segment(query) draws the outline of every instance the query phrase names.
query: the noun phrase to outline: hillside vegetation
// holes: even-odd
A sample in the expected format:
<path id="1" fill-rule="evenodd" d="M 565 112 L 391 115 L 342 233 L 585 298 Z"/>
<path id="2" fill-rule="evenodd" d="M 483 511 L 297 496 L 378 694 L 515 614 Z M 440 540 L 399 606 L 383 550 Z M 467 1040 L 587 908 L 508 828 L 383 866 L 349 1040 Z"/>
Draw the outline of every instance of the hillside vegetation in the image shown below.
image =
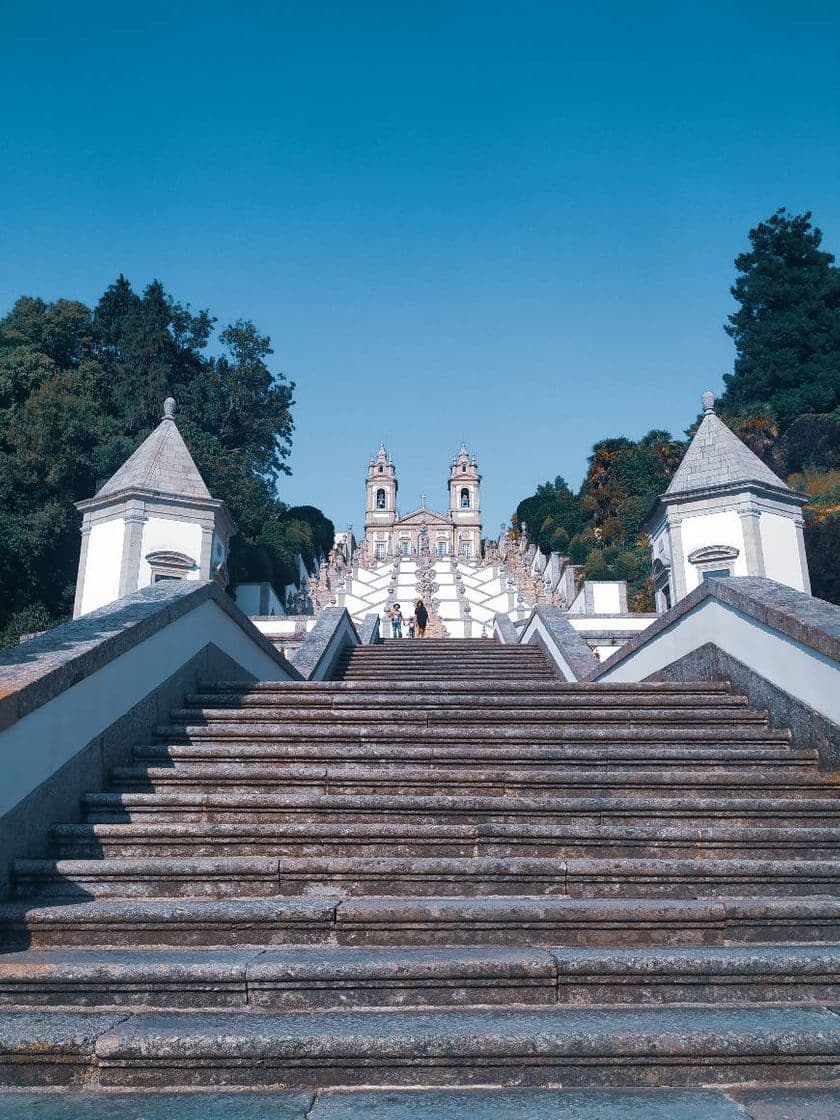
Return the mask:
<path id="1" fill-rule="evenodd" d="M 716 410 L 759 457 L 794 488 L 812 496 L 805 510 L 805 538 L 814 595 L 840 603 L 840 289 L 840 273 L 831 254 L 822 249 L 822 232 L 811 224 L 811 214 L 792 215 L 781 209 L 749 232 L 750 249 L 734 260 L 738 275 L 731 292 L 738 306 L 724 327 L 737 349 L 732 372 L 724 375 L 725 388 Z M 649 548 L 642 524 L 656 496 L 665 490 L 680 461 L 688 442 L 656 429 L 637 441 L 620 436 L 595 443 L 581 489 L 574 494 L 561 477 L 537 487 L 534 494 L 520 502 L 512 519 L 515 532 L 524 521 L 528 535 L 544 552 L 561 551 L 591 579 L 626 578 L 632 610 L 652 610 L 653 601 Z M 696 428 L 696 419 L 685 435 L 690 438 Z"/>
<path id="2" fill-rule="evenodd" d="M 250 321 L 237 321 L 215 334 L 216 322 L 207 311 L 192 312 L 155 281 L 140 295 L 121 275 L 93 307 L 66 298 L 50 302 L 27 296 L 19 299 L 0 325 L 0 645 L 13 643 L 21 633 L 45 628 L 70 616 L 80 547 L 80 517 L 73 502 L 92 496 L 158 424 L 166 396 L 177 398 L 177 423 L 213 496 L 226 500 L 240 531 L 233 539 L 229 566 L 234 580 L 269 579 L 279 588 L 297 579 L 296 554 L 310 562 L 333 547 L 333 524 L 314 506 L 286 507 L 277 496 L 277 480 L 284 471 L 291 446 L 294 385 L 269 367 L 271 343 Z M 208 352 L 214 338 L 216 354 Z"/>

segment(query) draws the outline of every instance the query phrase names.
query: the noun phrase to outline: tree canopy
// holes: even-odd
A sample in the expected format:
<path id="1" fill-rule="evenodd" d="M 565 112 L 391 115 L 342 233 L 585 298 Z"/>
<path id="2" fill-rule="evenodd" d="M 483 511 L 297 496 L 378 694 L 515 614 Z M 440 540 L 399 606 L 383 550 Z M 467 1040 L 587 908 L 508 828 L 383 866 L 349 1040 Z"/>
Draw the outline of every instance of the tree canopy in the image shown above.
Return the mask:
<path id="1" fill-rule="evenodd" d="M 517 528 L 524 522 L 528 536 L 546 555 L 556 550 L 581 567 L 589 579 L 627 579 L 634 607 L 647 610 L 652 604 L 649 553 L 642 532 L 642 524 L 656 496 L 666 488 L 683 454 L 685 444 L 675 440 L 667 431 L 653 430 L 637 442 L 620 436 L 599 441 L 590 456 L 586 476 L 578 494 L 574 495 L 562 477 L 538 486 L 534 494 L 520 502 L 514 514 Z"/>
<path id="2" fill-rule="evenodd" d="M 241 579 L 271 578 L 281 584 L 291 582 L 290 542 L 297 540 L 308 563 L 332 546 L 332 523 L 312 506 L 289 511 L 277 498 L 277 476 L 286 471 L 292 433 L 293 384 L 270 366 L 271 343 L 250 321 L 238 320 L 215 334 L 216 320 L 205 310 L 195 312 L 169 295 L 158 280 L 139 293 L 120 275 L 92 309 L 77 301 L 21 297 L 0 323 L 0 631 L 37 628 L 66 616 L 71 609 L 80 542 L 76 501 L 92 496 L 159 422 L 165 397 L 176 397 L 180 429 L 213 496 L 226 500 L 240 532 L 232 541 L 231 570 Z"/>
<path id="3" fill-rule="evenodd" d="M 814 595 L 840 603 L 837 548 L 840 537 L 840 275 L 832 254 L 821 249 L 822 232 L 811 224 L 811 214 L 792 215 L 782 208 L 749 232 L 750 249 L 735 258 L 738 276 L 731 291 L 739 306 L 723 327 L 735 342 L 736 358 L 717 408 L 739 437 L 779 475 L 813 498 L 805 513 L 805 538 Z M 563 550 L 588 578 L 627 578 L 633 606 L 651 610 L 650 555 L 642 525 L 655 497 L 666 489 L 687 446 L 665 431 L 653 430 L 638 441 L 619 436 L 596 442 L 580 492 L 574 496 L 564 484 L 563 500 L 580 521 L 574 531 L 556 512 L 557 499 L 549 483 L 518 505 L 514 526 L 525 520 L 528 536 L 544 551 Z"/>
<path id="4" fill-rule="evenodd" d="M 770 411 L 783 430 L 803 413 L 829 413 L 840 406 L 840 271 L 834 265 L 834 255 L 821 249 L 822 232 L 811 223 L 811 212 L 792 216 L 783 207 L 749 232 L 750 250 L 737 256 L 735 263 L 739 274 L 731 291 L 739 306 L 725 327 L 737 349 L 733 372 L 724 376 L 726 388 L 719 406 L 730 414 Z"/>

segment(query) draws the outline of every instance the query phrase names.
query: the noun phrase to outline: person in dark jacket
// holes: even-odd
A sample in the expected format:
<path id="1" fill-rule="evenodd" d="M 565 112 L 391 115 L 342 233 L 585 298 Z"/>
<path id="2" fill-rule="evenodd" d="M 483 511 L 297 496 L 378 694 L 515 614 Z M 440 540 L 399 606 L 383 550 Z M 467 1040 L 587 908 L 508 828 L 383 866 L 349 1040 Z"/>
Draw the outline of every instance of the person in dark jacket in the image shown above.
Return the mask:
<path id="1" fill-rule="evenodd" d="M 415 619 L 418 638 L 424 638 L 426 627 L 428 623 L 428 613 L 421 598 L 417 601 L 415 609 Z"/>

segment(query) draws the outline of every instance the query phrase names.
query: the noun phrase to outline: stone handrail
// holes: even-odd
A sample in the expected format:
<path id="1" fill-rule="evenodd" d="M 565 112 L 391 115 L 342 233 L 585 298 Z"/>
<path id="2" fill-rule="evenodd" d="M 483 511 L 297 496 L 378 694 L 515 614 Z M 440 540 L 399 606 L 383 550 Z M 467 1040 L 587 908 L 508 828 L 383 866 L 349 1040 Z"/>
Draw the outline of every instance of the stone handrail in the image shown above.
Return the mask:
<path id="1" fill-rule="evenodd" d="M 840 768 L 840 608 L 763 577 L 736 577 L 706 581 L 638 636 L 630 640 L 589 676 L 594 681 L 614 682 L 656 679 L 686 680 L 725 679 L 749 696 L 754 705 L 768 709 L 774 722 L 791 729 L 797 745 L 818 747 L 824 768 Z"/>
<path id="2" fill-rule="evenodd" d="M 320 681 L 333 679 L 345 652 L 350 647 L 360 645 L 362 641 L 346 608 L 335 606 L 322 611 L 315 626 L 309 633 L 294 658 L 294 666 L 305 680 Z"/>
<path id="3" fill-rule="evenodd" d="M 0 894 L 7 883 L 8 868 L 2 858 L 14 846 L 18 855 L 37 854 L 46 842 L 44 820 L 78 819 L 80 796 L 108 784 L 110 767 L 128 760 L 133 745 L 150 739 L 156 724 L 168 721 L 170 708 L 183 705 L 184 695 L 205 678 L 291 680 L 301 677 L 214 582 L 165 581 L 49 631 L 0 654 Z"/>
<path id="4" fill-rule="evenodd" d="M 582 680 L 589 676 L 598 665 L 597 659 L 585 641 L 572 626 L 563 610 L 555 606 L 540 604 L 534 608 L 521 633 L 520 644 L 540 644 L 553 664 L 558 675 L 563 679 L 570 682 Z"/>
<path id="5" fill-rule="evenodd" d="M 370 645 L 379 644 L 381 640 L 381 618 L 378 613 L 373 612 L 365 615 L 360 632 L 360 640 L 362 645 Z"/>
<path id="6" fill-rule="evenodd" d="M 503 613 L 496 613 L 494 617 L 493 630 L 493 636 L 502 643 L 511 645 L 518 644 L 519 640 L 519 632 L 515 627 L 507 614 Z"/>
<path id="7" fill-rule="evenodd" d="M 34 637 L 0 654 L 0 732 L 123 655 L 139 646 L 153 635 L 207 603 L 211 603 L 237 625 L 254 647 L 254 668 L 264 669 L 257 651 L 272 663 L 273 673 L 300 680 L 300 675 L 213 581 L 164 581 Z"/>

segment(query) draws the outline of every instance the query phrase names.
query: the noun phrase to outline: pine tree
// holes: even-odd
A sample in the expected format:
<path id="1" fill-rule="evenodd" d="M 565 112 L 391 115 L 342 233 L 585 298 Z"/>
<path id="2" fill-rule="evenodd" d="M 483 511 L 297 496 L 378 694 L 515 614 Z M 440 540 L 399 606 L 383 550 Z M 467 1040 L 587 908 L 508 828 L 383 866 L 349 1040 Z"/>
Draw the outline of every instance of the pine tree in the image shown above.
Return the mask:
<path id="1" fill-rule="evenodd" d="M 735 263 L 740 274 L 731 290 L 739 305 L 725 329 L 735 343 L 737 354 L 733 373 L 724 377 L 726 388 L 721 401 L 722 410 L 732 415 L 760 413 L 769 408 L 783 430 L 801 413 L 827 413 L 840 406 L 840 271 L 834 265 L 834 256 L 820 248 L 823 233 L 811 224 L 811 212 L 793 216 L 782 208 L 749 232 L 750 250 L 737 256 Z"/>

